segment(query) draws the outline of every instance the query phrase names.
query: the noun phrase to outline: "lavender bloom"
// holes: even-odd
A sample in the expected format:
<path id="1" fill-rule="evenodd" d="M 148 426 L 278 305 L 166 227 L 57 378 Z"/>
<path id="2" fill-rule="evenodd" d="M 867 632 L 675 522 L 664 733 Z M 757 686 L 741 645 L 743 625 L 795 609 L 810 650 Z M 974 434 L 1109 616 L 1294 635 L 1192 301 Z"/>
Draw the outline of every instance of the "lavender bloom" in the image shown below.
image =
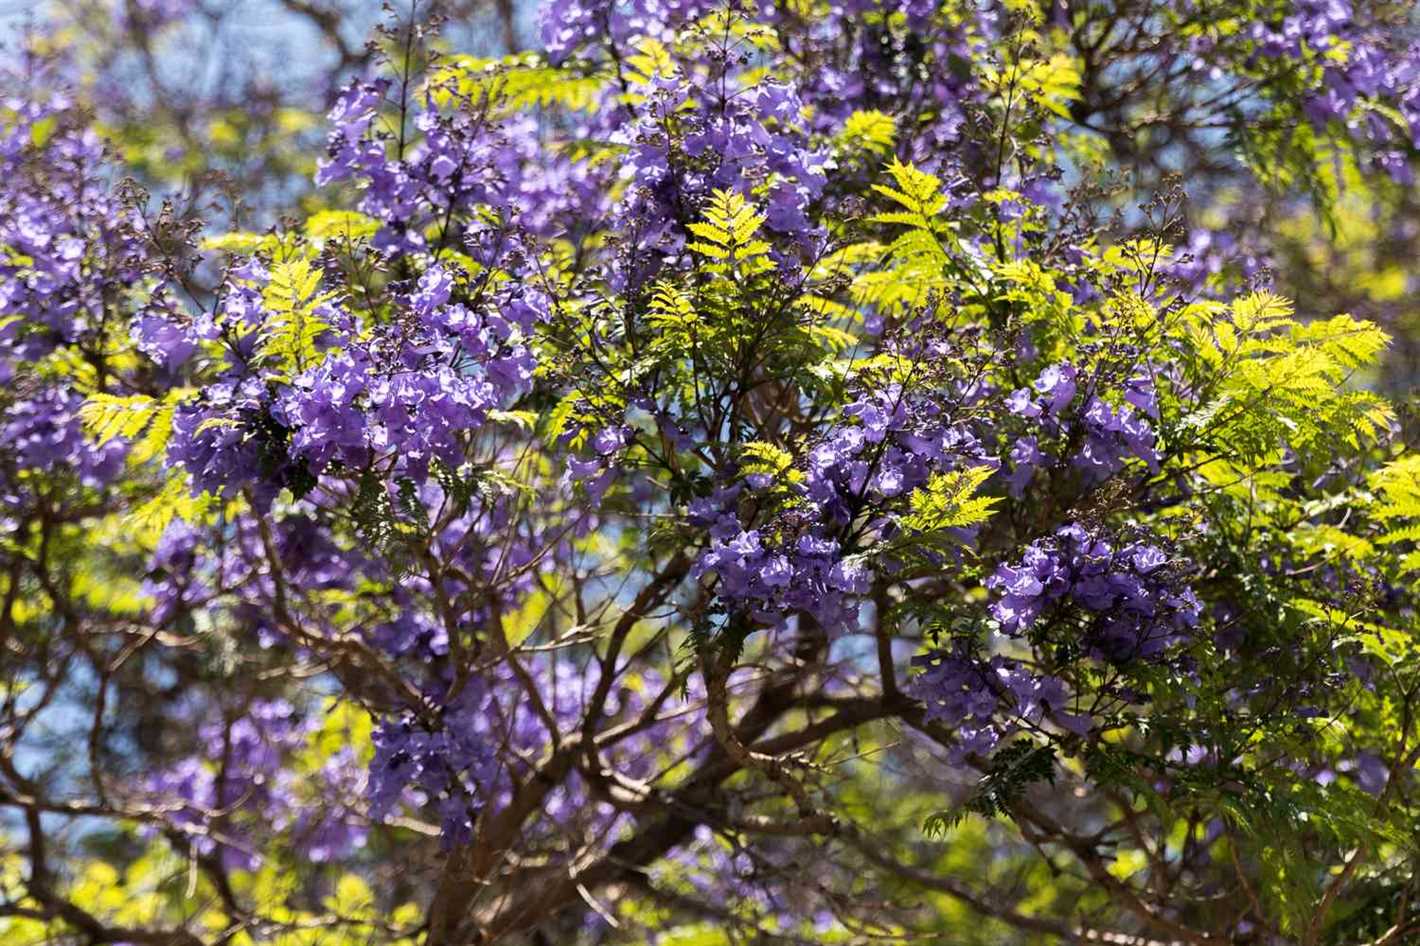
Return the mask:
<path id="1" fill-rule="evenodd" d="M 1118 664 L 1156 657 L 1188 637 L 1198 622 L 1202 606 L 1190 588 L 1173 578 L 1165 552 L 1150 544 L 1136 541 L 1116 547 L 1108 539 L 1071 524 L 1028 546 L 1018 564 L 1000 566 L 986 583 L 996 595 L 990 610 L 1005 634 L 1020 635 L 1032 629 L 1046 611 L 1072 605 L 1083 609 L 1088 618 L 1083 642 L 1092 656 Z"/>

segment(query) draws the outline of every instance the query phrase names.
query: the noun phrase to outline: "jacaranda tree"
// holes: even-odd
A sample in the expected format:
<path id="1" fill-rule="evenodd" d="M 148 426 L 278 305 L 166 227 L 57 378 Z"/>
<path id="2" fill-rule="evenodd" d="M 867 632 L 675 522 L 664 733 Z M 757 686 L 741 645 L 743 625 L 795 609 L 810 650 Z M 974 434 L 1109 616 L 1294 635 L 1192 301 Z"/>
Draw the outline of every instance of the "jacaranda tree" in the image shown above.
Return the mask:
<path id="1" fill-rule="evenodd" d="M 279 59 L 208 96 L 163 79 L 169 39 L 221 22 L 221 2 L 125 0 L 14 31 L 0 103 L 0 934 L 5 945 L 360 946 L 495 944 L 1393 944 L 1420 942 L 1420 464 L 1413 416 L 1420 65 L 1410 4 L 1349 0 L 551 0 L 536 50 L 520 50 L 517 10 L 496 7 L 504 55 L 481 58 L 457 42 L 471 9 L 396 5 L 363 48 L 338 3 L 281 3 L 319 27 L 308 51 L 334 54 L 319 89 L 283 85 Z"/>

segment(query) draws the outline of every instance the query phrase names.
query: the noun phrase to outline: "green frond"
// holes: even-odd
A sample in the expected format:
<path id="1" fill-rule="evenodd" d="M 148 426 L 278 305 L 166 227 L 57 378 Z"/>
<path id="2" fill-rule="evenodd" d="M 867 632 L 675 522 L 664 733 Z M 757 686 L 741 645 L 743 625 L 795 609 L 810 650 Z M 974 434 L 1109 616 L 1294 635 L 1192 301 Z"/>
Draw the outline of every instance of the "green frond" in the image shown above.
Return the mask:
<path id="1" fill-rule="evenodd" d="M 1294 321 L 1292 303 L 1271 293 L 1254 293 L 1234 301 L 1226 310 L 1214 305 L 1191 305 L 1181 312 L 1175 337 L 1186 343 L 1202 383 L 1215 389 L 1216 397 L 1185 420 L 1187 425 L 1212 432 L 1222 444 L 1246 458 L 1257 459 L 1281 446 L 1319 454 L 1342 443 L 1357 449 L 1380 438 L 1392 423 L 1393 413 L 1388 401 L 1368 391 L 1349 389 L 1353 372 L 1375 361 L 1390 339 L 1373 324 L 1344 315 L 1306 325 Z"/>
<path id="2" fill-rule="evenodd" d="M 1355 319 L 1348 315 L 1339 315 L 1329 319 L 1291 326 L 1291 338 L 1296 344 L 1320 349 L 1342 369 L 1349 370 L 1374 363 L 1390 342 L 1390 336 L 1372 322 Z"/>
<path id="3" fill-rule="evenodd" d="M 1063 118 L 1070 117 L 1067 103 L 1079 98 L 1082 79 L 1077 62 L 1068 55 L 1059 52 L 1048 59 L 1024 59 L 1000 69 L 986 68 L 984 83 L 999 95 L 1013 98 L 1024 97 L 1039 106 Z"/>
<path id="4" fill-rule="evenodd" d="M 890 152 L 894 146 L 896 134 L 896 122 L 892 117 L 878 110 L 860 110 L 852 113 L 845 122 L 838 139 L 847 147 L 883 154 Z"/>
<path id="5" fill-rule="evenodd" d="M 491 422 L 507 424 L 517 427 L 525 431 L 530 431 L 535 427 L 537 420 L 537 414 L 531 411 L 523 410 L 490 410 L 487 417 Z"/>
<path id="6" fill-rule="evenodd" d="M 850 294 L 853 300 L 860 305 L 887 308 L 908 309 L 922 304 L 933 287 L 941 283 L 940 275 L 935 279 L 911 279 L 911 273 L 898 270 L 864 272 L 855 278 L 850 288 Z"/>
<path id="7" fill-rule="evenodd" d="M 795 482 L 802 478 L 802 473 L 793 469 L 794 461 L 792 455 L 778 446 L 762 441 L 754 441 L 743 444 L 740 448 L 740 460 L 741 472 L 746 475 L 760 474 L 768 476 L 775 480 L 785 480 Z"/>
<path id="8" fill-rule="evenodd" d="M 317 309 L 334 298 L 334 293 L 318 293 L 322 275 L 307 258 L 301 257 L 273 264 L 269 281 L 263 292 L 263 302 L 267 312 L 262 328 L 256 355 L 258 359 L 273 361 L 289 375 L 294 375 L 318 361 L 318 341 L 330 327 L 316 313 Z"/>
<path id="9" fill-rule="evenodd" d="M 192 494 L 189 477 L 183 472 L 178 472 L 168 478 L 158 493 L 131 510 L 125 518 L 126 524 L 144 545 L 152 547 L 174 517 L 189 522 L 196 522 L 213 509 L 218 500 L 212 494 L 204 492 L 196 496 Z"/>
<path id="10" fill-rule="evenodd" d="M 906 529 L 917 532 L 935 532 L 945 529 L 973 526 L 986 521 L 1001 498 L 976 496 L 976 492 L 995 472 L 994 467 L 982 466 L 968 469 L 935 474 L 926 485 L 913 492 L 910 498 L 910 513 L 902 518 L 902 524 Z"/>
<path id="11" fill-rule="evenodd" d="M 543 436 L 546 443 L 550 445 L 556 444 L 578 418 L 578 406 L 585 398 L 580 391 L 573 389 L 564 395 L 552 409 L 544 417 L 544 429 Z M 584 443 L 588 435 L 584 428 L 582 432 L 576 435 L 568 445 L 570 449 L 577 449 Z"/>
<path id="12" fill-rule="evenodd" d="M 285 244 L 283 238 L 274 234 L 263 234 L 241 231 L 235 231 L 202 238 L 199 248 L 208 252 L 219 252 L 237 255 L 248 255 L 260 253 L 277 254 Z"/>
<path id="13" fill-rule="evenodd" d="M 636 52 L 624 58 L 625 64 L 630 67 L 632 81 L 642 85 L 650 83 L 658 76 L 671 76 L 675 70 L 674 61 L 665 45 L 652 37 L 642 37 L 635 44 Z"/>
<path id="14" fill-rule="evenodd" d="M 1420 523 L 1389 530 L 1375 540 L 1378 545 L 1391 545 L 1405 542 L 1420 543 Z"/>
<path id="15" fill-rule="evenodd" d="M 129 455 L 130 462 L 137 464 L 145 463 L 163 454 L 171 437 L 173 416 L 175 404 L 167 402 L 155 412 L 151 422 L 142 436 L 133 446 Z"/>
<path id="16" fill-rule="evenodd" d="M 903 164 L 895 158 L 885 167 L 896 186 L 872 185 L 875 191 L 905 208 L 913 218 L 922 221 L 919 225 L 926 226 L 928 220 L 946 208 L 946 198 L 941 193 L 941 182 L 938 177 L 919 170 L 910 164 Z"/>
<path id="17" fill-rule="evenodd" d="M 745 244 L 752 238 L 764 221 L 764 216 L 756 212 L 753 206 L 747 202 L 742 194 L 731 190 L 721 189 L 714 191 L 704 215 L 704 222 L 693 223 L 688 226 L 694 234 L 728 249 Z"/>
<path id="18" fill-rule="evenodd" d="M 101 445 L 117 437 L 133 440 L 153 422 L 161 407 L 161 402 L 154 398 L 143 395 L 123 396 L 97 393 L 90 396 L 80 409 L 80 418 L 86 431 Z"/>
<path id="19" fill-rule="evenodd" d="M 822 325 L 812 325 L 805 327 L 808 334 L 832 353 L 837 354 L 850 348 L 858 343 L 858 337 L 849 332 L 832 326 Z"/>
<path id="20" fill-rule="evenodd" d="M 128 457 L 130 463 L 143 464 L 165 452 L 171 434 L 173 415 L 177 405 L 191 393 L 189 388 L 179 388 L 169 391 L 161 401 L 142 395 L 120 396 L 98 393 L 87 398 L 79 414 L 86 430 L 100 445 L 120 436 L 132 442 Z"/>
<path id="21" fill-rule="evenodd" d="M 734 191 L 721 189 L 713 192 L 702 221 L 694 222 L 688 225 L 690 232 L 699 239 L 687 245 L 690 249 L 714 261 L 708 268 L 712 271 L 744 277 L 765 272 L 773 266 L 767 259 L 769 243 L 755 238 L 765 219 L 742 195 Z"/>
<path id="22" fill-rule="evenodd" d="M 1239 298 L 1231 304 L 1232 321 L 1238 332 L 1245 334 L 1259 333 L 1291 324 L 1294 308 L 1291 301 L 1270 292 L 1257 292 Z"/>
<path id="23" fill-rule="evenodd" d="M 657 327 L 687 326 L 697 320 L 697 315 L 689 296 L 675 284 L 662 280 L 654 285 L 648 312 L 648 320 Z"/>
<path id="24" fill-rule="evenodd" d="M 369 239 L 377 233 L 381 226 L 380 221 L 358 212 L 348 211 L 325 210 L 315 213 L 305 223 L 305 234 L 313 240 L 326 240 L 355 241 Z"/>
<path id="25" fill-rule="evenodd" d="M 839 319 L 846 321 L 856 321 L 859 317 L 858 310 L 842 303 L 815 295 L 809 294 L 799 298 L 798 303 L 811 314 L 821 317 Z"/>
<path id="26" fill-rule="evenodd" d="M 1368 479 L 1369 485 L 1380 496 L 1372 514 L 1379 520 L 1411 519 L 1420 520 L 1420 453 L 1410 453 L 1400 457 L 1370 475 Z M 1395 531 L 1380 541 L 1400 541 Z"/>
<path id="27" fill-rule="evenodd" d="M 510 114 L 534 108 L 561 108 L 573 111 L 594 111 L 609 77 L 597 74 L 586 75 L 566 68 L 551 65 L 535 54 L 522 54 L 498 59 L 487 59 L 470 56 L 452 56 L 443 61 L 429 81 L 435 100 L 445 105 L 452 90 L 461 96 L 491 102 L 501 114 Z"/>
<path id="28" fill-rule="evenodd" d="M 1325 559 L 1340 558 L 1354 560 L 1359 560 L 1373 553 L 1374 547 L 1371 542 L 1361 537 L 1352 535 L 1337 527 L 1324 524 L 1305 524 L 1294 528 L 1287 537 L 1299 551 L 1308 556 L 1318 556 Z"/>

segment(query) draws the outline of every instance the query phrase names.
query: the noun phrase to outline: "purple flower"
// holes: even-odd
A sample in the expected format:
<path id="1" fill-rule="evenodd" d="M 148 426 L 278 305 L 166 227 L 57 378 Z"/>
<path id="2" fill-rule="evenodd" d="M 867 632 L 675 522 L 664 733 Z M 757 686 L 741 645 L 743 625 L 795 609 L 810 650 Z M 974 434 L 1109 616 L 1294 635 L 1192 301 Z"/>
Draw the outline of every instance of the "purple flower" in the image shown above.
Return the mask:
<path id="1" fill-rule="evenodd" d="M 1191 589 L 1172 578 L 1166 555 L 1154 545 L 1135 541 L 1118 547 L 1076 524 L 1059 529 L 1052 537 L 1034 542 L 1026 549 L 1019 565 L 1001 564 L 985 584 L 996 596 L 989 608 L 1004 634 L 1019 635 L 1034 626 L 1047 609 L 1056 610 L 1075 606 L 1087 612 L 1086 640 L 1094 656 L 1116 663 L 1153 658 L 1190 634 L 1202 609 Z"/>

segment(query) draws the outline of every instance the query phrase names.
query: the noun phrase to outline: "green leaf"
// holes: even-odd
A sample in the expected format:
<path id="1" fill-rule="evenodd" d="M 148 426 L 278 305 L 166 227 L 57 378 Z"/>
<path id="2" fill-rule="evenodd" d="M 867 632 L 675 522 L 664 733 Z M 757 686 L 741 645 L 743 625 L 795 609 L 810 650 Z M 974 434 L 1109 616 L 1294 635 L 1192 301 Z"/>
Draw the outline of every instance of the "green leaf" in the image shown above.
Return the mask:
<path id="1" fill-rule="evenodd" d="M 746 475 L 766 475 L 777 481 L 784 480 L 795 482 L 802 478 L 802 472 L 793 469 L 794 463 L 793 456 L 781 447 L 762 441 L 753 441 L 742 445 L 740 449 L 741 472 Z"/>
<path id="2" fill-rule="evenodd" d="M 437 103 L 447 105 L 454 95 L 492 103 L 502 115 L 534 108 L 561 108 L 573 111 L 595 111 L 610 75 L 580 73 L 570 67 L 552 66 L 537 54 L 521 54 L 498 59 L 487 59 L 470 56 L 451 56 L 443 59 L 427 84 Z"/>
<path id="3" fill-rule="evenodd" d="M 257 353 L 257 359 L 273 361 L 288 375 L 295 375 L 318 361 L 318 340 L 330 327 L 315 313 L 319 307 L 334 298 L 334 293 L 318 294 L 322 274 L 304 256 L 272 264 L 270 279 L 263 292 L 263 302 L 268 313 L 262 327 Z"/>
<path id="4" fill-rule="evenodd" d="M 975 492 L 995 473 L 994 467 L 982 466 L 963 470 L 934 474 L 927 484 L 912 493 L 910 499 L 911 512 L 901 520 L 904 527 L 912 532 L 929 533 L 946 529 L 973 526 L 986 521 L 992 514 L 994 505 L 1001 501 L 1001 497 L 976 497 Z"/>
<path id="5" fill-rule="evenodd" d="M 146 546 L 153 546 L 174 517 L 190 522 L 196 522 L 212 508 L 218 500 L 212 494 L 204 492 L 194 498 L 191 492 L 189 476 L 184 472 L 178 472 L 167 480 L 158 493 L 132 510 L 126 517 L 126 522 Z"/>
<path id="6" fill-rule="evenodd" d="M 327 210 L 315 213 L 306 221 L 305 230 L 307 236 L 316 240 L 328 240 L 333 239 L 351 241 L 364 240 L 374 236 L 382 226 L 381 222 L 364 214 L 352 211 L 339 211 Z"/>
<path id="7" fill-rule="evenodd" d="M 709 267 L 710 271 L 742 278 L 767 271 L 772 265 L 767 258 L 769 243 L 754 238 L 765 219 L 740 193 L 724 189 L 713 191 L 702 221 L 692 223 L 686 228 L 700 240 L 688 244 L 690 249 L 717 262 Z"/>
<path id="8" fill-rule="evenodd" d="M 143 395 L 121 396 L 97 393 L 89 397 L 79 411 L 81 420 L 87 432 L 101 445 L 117 437 L 131 439 L 137 436 L 154 420 L 160 408 L 160 403 L 157 399 Z"/>
<path id="9" fill-rule="evenodd" d="M 99 393 L 91 395 L 80 409 L 80 417 L 86 431 L 101 445 L 119 436 L 133 442 L 128 458 L 131 463 L 142 464 L 160 455 L 166 448 L 170 437 L 175 406 L 190 393 L 190 389 L 182 388 L 169 391 L 161 401 L 143 395 L 121 396 Z"/>
<path id="10" fill-rule="evenodd" d="M 846 146 L 883 154 L 891 151 L 894 145 L 896 132 L 896 122 L 892 117 L 878 110 L 860 110 L 852 113 L 847 119 L 839 136 L 841 142 Z"/>
<path id="11" fill-rule="evenodd" d="M 924 220 L 941 212 L 946 207 L 946 199 L 941 193 L 941 181 L 936 176 L 919 170 L 910 164 L 903 164 L 895 158 L 887 166 L 887 171 L 893 178 L 896 188 L 874 184 L 873 189 L 904 207 L 912 214 Z"/>

